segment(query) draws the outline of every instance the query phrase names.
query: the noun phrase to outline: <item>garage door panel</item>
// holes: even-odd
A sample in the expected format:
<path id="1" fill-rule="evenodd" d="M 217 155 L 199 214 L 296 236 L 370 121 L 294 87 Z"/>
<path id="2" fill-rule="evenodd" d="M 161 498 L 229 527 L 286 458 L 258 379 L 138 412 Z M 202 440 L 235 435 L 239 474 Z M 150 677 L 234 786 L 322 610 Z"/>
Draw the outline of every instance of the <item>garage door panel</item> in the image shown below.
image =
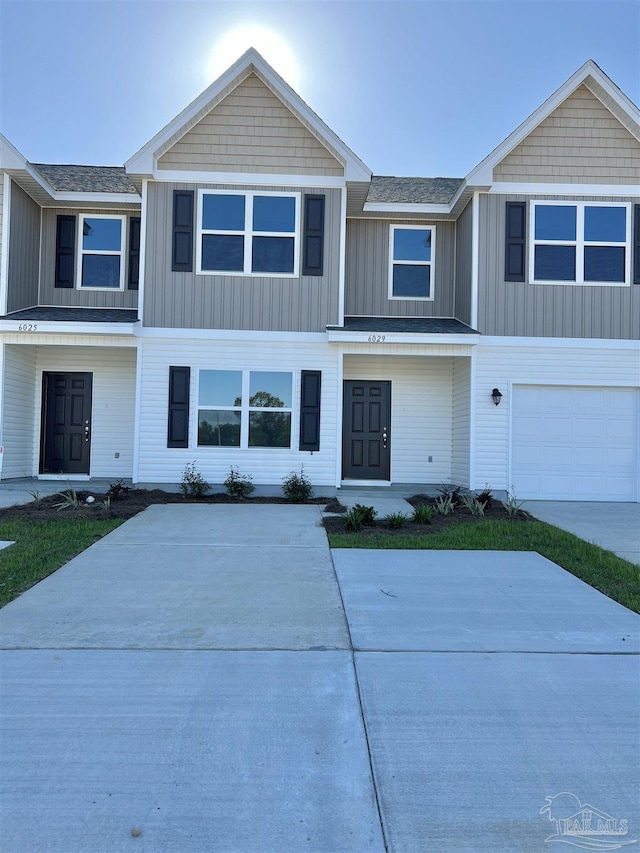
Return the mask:
<path id="1" fill-rule="evenodd" d="M 636 501 L 638 496 L 638 392 L 634 389 L 573 387 L 515 386 L 513 390 L 511 465 L 511 481 L 517 497 L 524 499 L 605 500 Z"/>

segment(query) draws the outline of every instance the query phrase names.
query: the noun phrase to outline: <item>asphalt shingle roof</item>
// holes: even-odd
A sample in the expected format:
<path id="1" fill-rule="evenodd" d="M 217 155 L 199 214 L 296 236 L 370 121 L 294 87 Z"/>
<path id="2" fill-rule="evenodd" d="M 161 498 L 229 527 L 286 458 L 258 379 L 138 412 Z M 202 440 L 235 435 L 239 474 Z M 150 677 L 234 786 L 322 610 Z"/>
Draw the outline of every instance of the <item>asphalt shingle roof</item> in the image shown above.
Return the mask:
<path id="1" fill-rule="evenodd" d="M 438 318 L 370 317 L 345 317 L 343 327 L 333 326 L 327 326 L 331 330 L 358 331 L 375 333 L 394 332 L 436 334 L 478 334 L 478 332 L 454 318 Z"/>
<path id="2" fill-rule="evenodd" d="M 56 192 L 78 192 L 139 193 L 135 185 L 125 171 L 124 167 L 39 164 L 32 165 L 47 181 Z"/>
<path id="3" fill-rule="evenodd" d="M 410 177 L 373 176 L 367 197 L 367 202 L 376 203 L 436 203 L 447 204 L 463 182 L 463 178 L 432 178 Z"/>
<path id="4" fill-rule="evenodd" d="M 66 322 L 134 323 L 138 321 L 136 309 L 84 308 L 46 307 L 34 307 L 10 313 L 0 319 L 11 320 L 53 321 Z"/>

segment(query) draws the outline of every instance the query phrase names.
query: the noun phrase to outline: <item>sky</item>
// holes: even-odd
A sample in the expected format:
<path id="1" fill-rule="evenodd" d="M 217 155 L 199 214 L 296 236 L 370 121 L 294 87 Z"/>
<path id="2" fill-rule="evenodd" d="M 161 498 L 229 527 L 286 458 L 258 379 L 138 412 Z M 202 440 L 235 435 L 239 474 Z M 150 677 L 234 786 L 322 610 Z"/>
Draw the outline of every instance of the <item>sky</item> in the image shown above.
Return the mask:
<path id="1" fill-rule="evenodd" d="M 337 0 L 244 3 L 240 0 L 62 0 L 0 0 L 0 130 L 31 162 L 122 165 L 250 46 L 254 46 L 375 174 L 463 177 L 588 59 L 594 59 L 635 104 L 640 103 L 640 0 L 424 0 L 420 2 L 341 2 Z"/>

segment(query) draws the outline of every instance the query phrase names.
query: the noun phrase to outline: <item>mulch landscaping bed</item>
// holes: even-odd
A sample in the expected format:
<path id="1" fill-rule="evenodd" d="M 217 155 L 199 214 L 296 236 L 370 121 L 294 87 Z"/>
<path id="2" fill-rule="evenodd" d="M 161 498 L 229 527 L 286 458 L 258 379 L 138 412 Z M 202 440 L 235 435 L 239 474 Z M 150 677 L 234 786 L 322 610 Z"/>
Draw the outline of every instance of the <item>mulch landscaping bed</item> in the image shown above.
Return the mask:
<path id="1" fill-rule="evenodd" d="M 171 493 L 160 490 L 143 490 L 131 489 L 127 492 L 121 493 L 117 499 L 112 499 L 109 507 L 102 506 L 107 495 L 88 491 L 77 491 L 78 506 L 58 508 L 59 504 L 63 502 L 68 491 L 63 489 L 61 493 L 45 497 L 31 503 L 0 509 L 0 521 L 16 519 L 25 520 L 42 520 L 67 518 L 71 515 L 75 518 L 103 520 L 108 519 L 129 519 L 153 504 L 191 504 L 195 503 L 218 504 L 290 504 L 284 497 L 251 497 L 240 500 L 235 499 L 224 493 L 207 495 L 195 501 L 184 499 L 179 493 Z M 304 502 L 309 505 L 327 505 L 327 511 L 339 512 L 345 510 L 335 499 L 319 497 Z M 93 497 L 95 501 L 87 504 L 87 497 Z"/>
<path id="2" fill-rule="evenodd" d="M 414 507 L 421 505 L 431 506 L 434 510 L 430 523 L 426 524 L 420 524 L 407 520 L 401 528 L 390 528 L 387 522 L 381 518 L 376 518 L 373 525 L 364 526 L 358 531 L 358 535 L 367 536 L 377 536 L 381 535 L 402 537 L 431 534 L 436 533 L 450 526 L 462 523 L 477 523 L 485 521 L 507 520 L 511 518 L 507 510 L 499 500 L 493 499 L 487 502 L 483 516 L 474 515 L 462 505 L 457 505 L 453 512 L 447 515 L 442 515 L 436 512 L 434 498 L 418 494 L 406 500 Z M 342 519 L 338 517 L 324 518 L 324 525 L 327 533 L 336 534 L 349 534 L 353 531 L 346 530 Z M 519 520 L 532 518 L 529 514 L 519 509 L 517 516 Z"/>

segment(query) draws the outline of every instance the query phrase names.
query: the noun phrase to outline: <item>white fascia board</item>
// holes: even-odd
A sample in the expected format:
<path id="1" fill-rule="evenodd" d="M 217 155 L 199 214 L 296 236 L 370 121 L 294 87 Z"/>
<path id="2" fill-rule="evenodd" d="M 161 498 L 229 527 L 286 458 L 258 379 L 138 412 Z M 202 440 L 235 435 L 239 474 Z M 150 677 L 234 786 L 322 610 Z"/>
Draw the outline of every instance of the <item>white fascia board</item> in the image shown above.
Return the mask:
<path id="1" fill-rule="evenodd" d="M 291 174 L 245 173 L 204 171 L 202 172 L 153 169 L 152 176 L 155 181 L 206 184 L 233 184 L 244 186 L 266 185 L 271 186 L 308 186 L 322 188 L 340 188 L 346 186 L 346 178 L 338 176 L 326 176 Z"/>
<path id="2" fill-rule="evenodd" d="M 8 170 L 20 170 L 25 169 L 27 162 L 26 158 L 12 144 L 4 135 L 0 133 L 0 168 Z"/>
<path id="3" fill-rule="evenodd" d="M 191 340 L 205 340 L 214 341 L 219 340 L 242 341 L 268 341 L 302 343 L 327 343 L 327 333 L 270 331 L 234 330 L 149 327 L 141 327 L 137 333 L 140 338 L 163 339 L 170 341 Z"/>
<path id="4" fill-rule="evenodd" d="M 107 203 L 122 204 L 141 204 L 141 196 L 137 193 L 119 193 L 97 192 L 54 192 L 52 197 L 55 201 L 64 202 L 86 202 L 88 206 L 95 204 Z"/>
<path id="5" fill-rule="evenodd" d="M 3 182 L 3 205 L 2 228 L 2 253 L 0 259 L 0 314 L 4 315 L 7 311 L 8 299 L 8 269 L 9 257 L 10 223 L 11 187 L 11 177 L 6 173 L 0 177 Z"/>
<path id="6" fill-rule="evenodd" d="M 292 111 L 299 114 L 344 160 L 345 178 L 354 181 L 371 181 L 371 171 L 313 111 L 287 83 L 274 70 L 255 49 L 251 48 L 242 56 L 224 73 L 125 163 L 125 172 L 148 175 L 154 174 L 156 152 L 172 137 L 189 124 L 191 120 L 238 78 L 255 71 Z"/>
<path id="7" fill-rule="evenodd" d="M 381 332 L 328 330 L 327 335 L 330 343 L 351 342 L 365 344 L 369 343 L 368 338 L 374 336 L 384 336 L 384 342 L 371 343 L 371 353 L 385 355 L 396 354 L 386 349 L 388 345 L 401 344 L 420 344 L 426 346 L 451 345 L 466 345 L 470 349 L 478 343 L 481 336 L 474 334 L 439 334 L 396 332 Z"/>
<path id="8" fill-rule="evenodd" d="M 404 213 L 437 214 L 449 214 L 452 209 L 452 204 L 420 203 L 415 203 L 365 202 L 363 209 L 364 212 L 373 212 L 388 213 L 396 215 L 400 215 Z"/>
<path id="9" fill-rule="evenodd" d="M 23 335 L 26 342 L 37 345 L 40 335 L 62 334 L 69 335 L 136 336 L 136 323 L 111 323 L 46 321 L 22 319 L 10 320 L 0 320 L 0 332 L 17 333 Z M 32 327 L 32 329 L 21 330 L 20 326 Z"/>
<path id="10" fill-rule="evenodd" d="M 470 184 L 493 184 L 493 168 L 501 161 L 569 96 L 590 77 L 594 78 L 620 107 L 636 122 L 640 122 L 640 110 L 618 89 L 593 60 L 589 60 L 579 69 L 536 110 L 468 174 L 466 181 Z"/>
<path id="11" fill-rule="evenodd" d="M 479 340 L 479 346 L 527 347 L 548 349 L 559 348 L 608 349 L 625 350 L 640 353 L 640 341 L 617 339 L 573 338 L 487 336 L 486 336 L 482 335 Z"/>
<path id="12" fill-rule="evenodd" d="M 617 196 L 640 196 L 640 184 L 622 185 L 586 184 L 532 183 L 506 182 L 497 182 L 487 191 L 491 194 L 566 195 Z"/>

